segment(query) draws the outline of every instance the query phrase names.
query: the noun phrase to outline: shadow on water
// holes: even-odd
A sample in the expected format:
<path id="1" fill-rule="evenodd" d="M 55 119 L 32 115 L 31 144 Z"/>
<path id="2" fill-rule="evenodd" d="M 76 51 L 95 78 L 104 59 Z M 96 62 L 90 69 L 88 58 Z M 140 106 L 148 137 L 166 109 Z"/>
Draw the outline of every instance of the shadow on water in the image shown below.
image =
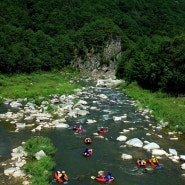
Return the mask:
<path id="1" fill-rule="evenodd" d="M 185 178 L 181 178 L 180 164 L 174 163 L 166 157 L 163 157 L 160 161 L 163 165 L 162 169 L 158 170 L 153 168 L 147 164 L 146 168 L 138 168 L 136 165 L 136 160 L 140 157 L 147 159 L 151 157 L 151 152 L 147 151 L 142 148 L 136 148 L 125 146 L 125 142 L 119 142 L 115 139 L 120 135 L 127 135 L 127 139 L 138 138 L 144 141 L 155 142 L 159 144 L 162 148 L 168 152 L 168 149 L 172 147 L 182 154 L 184 154 L 184 141 L 178 140 L 174 144 L 167 138 L 165 133 L 161 130 L 154 132 L 152 128 L 149 124 L 155 124 L 155 120 L 151 116 L 148 120 L 141 113 L 137 112 L 133 104 L 133 100 L 124 95 L 121 91 L 115 89 L 103 88 L 89 88 L 87 93 L 82 94 L 80 98 L 88 102 L 88 105 L 98 108 L 96 109 L 90 109 L 90 114 L 83 117 L 73 118 L 68 119 L 67 123 L 72 126 L 68 129 L 43 129 L 41 132 L 31 133 L 29 129 L 22 130 L 18 133 L 9 132 L 9 130 L 4 127 L 0 127 L 0 151 L 1 159 L 7 159 L 10 155 L 11 149 L 20 145 L 23 140 L 25 141 L 33 135 L 40 135 L 49 137 L 57 148 L 57 152 L 55 158 L 56 166 L 54 170 L 65 170 L 70 180 L 69 185 L 95 185 L 100 183 L 92 179 L 91 176 L 96 176 L 99 170 L 103 170 L 106 172 L 110 170 L 115 178 L 114 185 L 144 185 L 142 184 L 153 185 L 159 184 L 166 185 L 180 185 L 185 184 Z M 86 136 L 93 138 L 93 143 L 87 147 L 94 149 L 92 157 L 85 157 L 81 155 L 86 146 L 83 141 Z M 75 134 L 71 127 L 78 121 L 84 126 L 85 132 L 81 134 Z M 103 138 L 94 137 L 94 133 L 97 133 L 97 128 L 101 126 L 108 127 L 109 132 L 103 135 Z M 114 121 L 112 116 L 122 116 L 128 114 L 124 121 Z M 132 155 L 134 159 L 128 160 L 122 160 L 121 156 L 123 153 Z M 108 101 L 114 97 L 118 98 L 113 106 L 108 106 Z M 99 98 L 98 94 L 104 94 L 108 96 L 108 100 Z M 87 124 L 87 119 L 93 119 L 97 121 L 97 123 Z M 124 134 L 119 133 L 124 129 L 128 129 L 135 128 Z M 164 135 L 163 139 L 157 137 L 157 134 Z M 146 133 L 152 133 L 149 137 Z M 55 181 L 51 184 L 57 184 Z"/>

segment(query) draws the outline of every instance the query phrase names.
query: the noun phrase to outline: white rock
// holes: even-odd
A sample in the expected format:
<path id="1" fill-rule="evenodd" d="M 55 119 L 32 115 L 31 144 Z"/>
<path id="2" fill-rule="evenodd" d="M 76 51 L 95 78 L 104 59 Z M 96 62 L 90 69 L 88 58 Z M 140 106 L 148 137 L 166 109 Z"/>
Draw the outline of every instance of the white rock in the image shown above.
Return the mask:
<path id="1" fill-rule="evenodd" d="M 137 129 L 132 127 L 128 129 L 131 130 L 132 130 L 132 131 Z"/>
<path id="2" fill-rule="evenodd" d="M 42 159 L 41 158 L 46 156 L 45 152 L 42 150 L 41 150 L 35 154 L 35 158 L 38 160 Z"/>
<path id="3" fill-rule="evenodd" d="M 28 181 L 23 181 L 22 185 L 29 185 L 31 183 Z"/>
<path id="4" fill-rule="evenodd" d="M 15 166 L 20 167 L 24 166 L 26 163 L 26 161 L 24 160 L 20 161 L 15 162 Z"/>
<path id="5" fill-rule="evenodd" d="M 178 138 L 176 137 L 172 137 L 174 138 L 170 138 L 170 140 L 178 140 Z"/>
<path id="6" fill-rule="evenodd" d="M 81 104 L 86 105 L 87 103 L 87 102 L 83 100 L 79 100 L 77 104 Z"/>
<path id="7" fill-rule="evenodd" d="M 136 138 L 134 138 L 132 139 L 127 141 L 126 144 L 131 146 L 138 147 L 143 147 L 143 143 L 140 139 Z"/>
<path id="8" fill-rule="evenodd" d="M 58 128 L 69 128 L 69 125 L 64 123 L 55 123 L 55 127 Z"/>
<path id="9" fill-rule="evenodd" d="M 101 94 L 97 96 L 101 97 L 100 98 L 104 99 L 108 99 L 108 98 L 105 94 Z"/>
<path id="10" fill-rule="evenodd" d="M 88 118 L 86 123 L 89 124 L 91 124 L 97 122 L 96 120 L 89 119 Z"/>
<path id="11" fill-rule="evenodd" d="M 15 167 L 10 167 L 12 168 L 5 169 L 4 172 L 5 175 L 10 175 L 14 173 L 12 172 L 16 171 L 16 168 Z"/>
<path id="12" fill-rule="evenodd" d="M 167 155 L 167 152 L 162 149 L 155 149 L 153 150 L 152 151 L 152 155 L 159 155 L 159 156 L 163 155 Z"/>
<path id="13" fill-rule="evenodd" d="M 123 135 L 121 135 L 115 139 L 118 141 L 126 141 L 127 139 L 127 137 Z"/>
<path id="14" fill-rule="evenodd" d="M 40 125 L 36 127 L 35 130 L 41 131 L 42 127 L 41 125 Z"/>
<path id="15" fill-rule="evenodd" d="M 124 154 L 124 152 L 121 157 L 124 161 L 125 160 L 132 159 L 132 156 L 128 154 Z"/>
<path id="16" fill-rule="evenodd" d="M 181 166 L 181 169 L 185 170 L 185 164 L 184 162 Z"/>
<path id="17" fill-rule="evenodd" d="M 177 156 L 177 151 L 174 149 L 169 148 L 169 153 L 173 155 Z"/>
<path id="18" fill-rule="evenodd" d="M 131 131 L 127 129 L 123 129 L 123 132 L 126 133 L 127 133 Z"/>
<path id="19" fill-rule="evenodd" d="M 179 157 L 181 158 L 179 159 L 185 161 L 185 155 L 180 155 Z"/>
<path id="20" fill-rule="evenodd" d="M 25 174 L 22 170 L 18 169 L 15 171 L 14 171 L 12 175 L 15 177 L 21 177 L 25 176 Z"/>
<path id="21" fill-rule="evenodd" d="M 23 128 L 27 125 L 25 123 L 17 122 L 16 125 L 17 128 Z"/>
<path id="22" fill-rule="evenodd" d="M 148 144 L 143 147 L 144 149 L 148 150 L 159 149 L 161 147 L 159 145 L 154 142 L 152 142 Z"/>
<path id="23" fill-rule="evenodd" d="M 173 159 L 179 161 L 180 159 L 180 157 L 178 156 L 172 156 Z"/>
<path id="24" fill-rule="evenodd" d="M 9 104 L 11 107 L 15 107 L 16 108 L 22 106 L 22 104 L 18 102 L 12 102 Z"/>
<path id="25" fill-rule="evenodd" d="M 145 140 L 144 143 L 145 144 L 149 144 L 150 142 Z"/>
<path id="26" fill-rule="evenodd" d="M 100 135 L 96 132 L 97 133 L 93 133 L 94 136 L 98 136 Z"/>
<path id="27" fill-rule="evenodd" d="M 120 117 L 116 116 L 113 116 L 113 120 L 116 121 L 121 121 L 122 119 L 121 115 Z"/>

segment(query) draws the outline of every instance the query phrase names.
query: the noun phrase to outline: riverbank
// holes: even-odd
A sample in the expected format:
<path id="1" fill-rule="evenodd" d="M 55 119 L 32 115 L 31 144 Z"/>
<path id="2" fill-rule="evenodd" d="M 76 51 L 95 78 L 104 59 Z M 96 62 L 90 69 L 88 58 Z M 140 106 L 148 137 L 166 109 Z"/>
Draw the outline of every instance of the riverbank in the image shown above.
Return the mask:
<path id="1" fill-rule="evenodd" d="M 145 90 L 139 87 L 136 83 L 132 83 L 128 85 L 127 84 L 126 82 L 122 82 L 118 87 L 124 91 L 124 93 L 133 98 L 139 101 L 137 105 L 138 109 L 147 109 L 145 108 L 152 110 L 152 113 L 159 124 L 163 124 L 167 125 L 166 129 L 167 128 L 174 131 L 185 133 L 185 116 L 184 111 L 185 113 L 185 98 L 183 97 L 172 97 L 166 94 L 159 92 L 157 92 L 153 93 L 148 90 Z"/>
<path id="2" fill-rule="evenodd" d="M 2 103 L 4 98 L 32 98 L 45 97 L 52 94 L 64 94 L 62 95 L 70 94 L 74 93 L 74 89 L 81 88 L 81 85 L 74 80 L 79 78 L 81 74 L 81 72 L 70 69 L 63 69 L 62 71 L 42 72 L 37 72 L 29 74 L 15 74 L 11 76 L 5 75 L 0 74 L 0 103 Z"/>
<path id="3" fill-rule="evenodd" d="M 147 183 L 153 182 L 158 183 L 162 182 L 169 185 L 176 183 L 166 178 L 166 174 L 174 177 L 173 179 L 179 178 L 181 180 L 178 184 L 184 184 L 184 173 L 178 170 L 180 167 L 184 169 L 181 159 L 184 161 L 184 152 L 183 150 L 184 142 L 175 135 L 167 135 L 163 131 L 163 127 L 157 126 L 149 109 L 141 111 L 136 111 L 135 108 L 138 102 L 124 95 L 119 89 L 109 88 L 110 80 L 98 80 L 96 86 L 85 86 L 76 94 L 70 95 L 54 94 L 49 96 L 48 102 L 42 100 L 40 106 L 34 104 L 30 102 L 27 103 L 14 100 L 9 101 L 8 112 L 1 115 L 10 116 L 5 118 L 5 124 L 14 123 L 25 123 L 25 127 L 15 124 L 22 127 L 7 133 L 2 127 L 3 139 L 3 143 L 7 147 L 13 148 L 33 136 L 46 136 L 51 139 L 57 150 L 55 157 L 56 165 L 54 171 L 60 169 L 65 169 L 70 178 L 70 184 L 78 184 L 82 185 L 91 184 L 90 176 L 95 174 L 101 169 L 106 171 L 111 170 L 116 178 L 115 185 L 122 183 L 123 181 L 128 184 L 134 184 L 133 180 L 139 184 L 143 183 L 137 175 L 143 175 L 139 168 L 134 172 L 136 166 L 135 162 L 141 156 L 146 159 L 150 158 L 153 154 L 157 155 L 165 170 L 158 176 L 155 169 L 149 166 L 147 167 L 148 171 L 145 181 Z M 85 147 L 83 140 L 87 135 L 93 139 L 93 157 L 86 160 L 81 154 Z M 78 122 L 84 127 L 84 133 L 73 133 L 73 125 Z M 96 130 L 102 126 L 109 128 L 109 132 L 104 135 L 99 135 Z M 16 113 L 15 110 L 10 115 L 11 107 L 13 102 L 19 106 Z M 46 111 L 48 107 L 53 107 L 54 112 L 50 113 Z M 110 100 L 115 100 L 113 106 L 108 104 Z M 7 143 L 7 138 L 11 138 L 12 143 Z M 148 144 L 152 145 L 153 150 L 148 149 Z M 9 155 L 7 150 L 2 156 Z M 8 166 L 4 162 L 4 169 Z M 82 79 L 81 75 L 76 81 Z M 74 83 L 74 77 L 70 81 Z M 16 119 L 22 115 L 22 119 Z M 17 160 L 15 165 L 19 164 Z M 166 171 L 167 167 L 170 171 Z"/>
<path id="4" fill-rule="evenodd" d="M 75 89 L 82 88 L 82 84 L 78 83 L 79 78 L 84 75 L 78 71 L 70 69 L 63 69 L 62 72 L 60 71 L 33 73 L 29 75 L 24 74 L 20 74 L 11 76 L 0 75 L 0 82 L 1 86 L 0 91 L 0 105 L 4 100 L 4 98 L 34 98 L 35 103 L 39 104 L 43 99 L 52 94 L 62 94 L 64 95 L 69 94 L 73 94 Z M 136 83 L 129 84 L 122 82 L 118 87 L 124 91 L 127 95 L 139 101 L 138 108 L 143 109 L 148 108 L 153 111 L 155 118 L 159 124 L 166 124 L 169 126 L 165 128 L 167 128 L 171 130 L 185 133 L 185 113 L 185 98 L 181 97 L 175 98 L 163 93 L 158 92 L 152 93 L 139 87 Z M 87 77 L 82 80 L 87 81 L 90 79 Z"/>

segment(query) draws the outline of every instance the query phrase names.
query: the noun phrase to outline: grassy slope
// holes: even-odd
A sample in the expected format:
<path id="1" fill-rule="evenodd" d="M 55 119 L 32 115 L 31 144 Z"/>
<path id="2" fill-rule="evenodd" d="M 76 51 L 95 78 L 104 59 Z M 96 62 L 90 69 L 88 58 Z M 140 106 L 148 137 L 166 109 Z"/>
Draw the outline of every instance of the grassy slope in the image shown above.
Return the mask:
<path id="1" fill-rule="evenodd" d="M 11 76 L 7 76 L 1 75 L 0 78 L 0 96 L 3 98 L 34 98 L 38 96 L 45 96 L 53 94 L 70 94 L 74 93 L 74 89 L 79 88 L 80 88 L 80 84 L 74 83 L 75 84 L 70 83 L 71 78 L 74 78 L 79 76 L 80 74 L 77 72 L 73 72 L 64 71 L 60 72 L 49 72 L 33 73 L 29 75 L 21 74 Z"/>
<path id="2" fill-rule="evenodd" d="M 185 109 L 185 98 L 181 97 L 175 98 L 176 97 L 171 97 L 166 94 L 160 93 L 161 92 L 152 93 L 148 90 L 144 90 L 141 88 L 135 83 L 130 84 L 127 86 L 124 82 L 118 86 L 129 96 L 139 101 L 138 108 L 148 108 L 153 111 L 153 115 L 154 115 L 158 123 L 160 123 L 160 121 L 167 122 L 169 123 L 168 127 L 173 130 L 180 131 L 184 133 L 185 133 L 185 113 L 184 115 Z"/>

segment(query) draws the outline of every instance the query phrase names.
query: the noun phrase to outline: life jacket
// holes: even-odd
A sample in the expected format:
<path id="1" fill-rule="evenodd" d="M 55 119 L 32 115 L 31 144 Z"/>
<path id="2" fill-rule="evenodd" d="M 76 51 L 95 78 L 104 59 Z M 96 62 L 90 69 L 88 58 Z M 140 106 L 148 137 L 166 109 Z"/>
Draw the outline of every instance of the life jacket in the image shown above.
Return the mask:
<path id="1" fill-rule="evenodd" d="M 152 162 L 157 163 L 158 162 L 157 157 L 156 159 L 155 157 L 151 159 Z"/>
<path id="2" fill-rule="evenodd" d="M 68 181 L 68 176 L 65 174 L 61 174 L 61 177 L 60 178 L 64 181 Z"/>

